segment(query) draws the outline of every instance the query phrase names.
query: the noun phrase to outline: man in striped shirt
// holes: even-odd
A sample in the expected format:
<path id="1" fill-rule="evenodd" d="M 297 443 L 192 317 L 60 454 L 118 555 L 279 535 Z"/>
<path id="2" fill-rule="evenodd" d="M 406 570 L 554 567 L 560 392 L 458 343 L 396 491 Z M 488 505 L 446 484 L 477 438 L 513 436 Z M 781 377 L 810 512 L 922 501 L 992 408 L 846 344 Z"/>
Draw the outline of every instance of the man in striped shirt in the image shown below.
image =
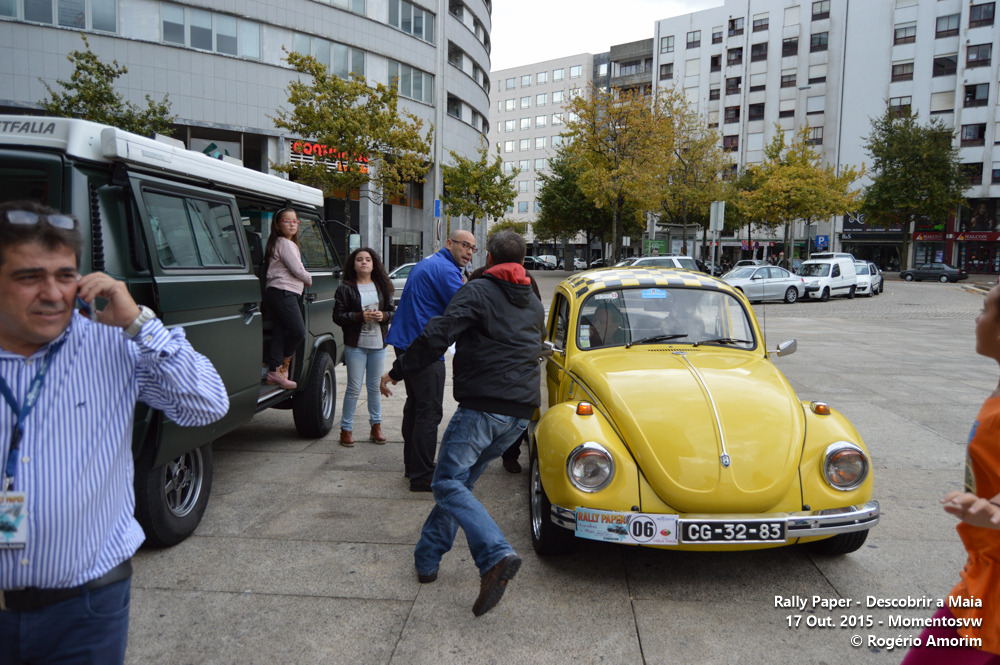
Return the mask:
<path id="1" fill-rule="evenodd" d="M 98 272 L 81 277 L 77 271 L 83 242 L 74 219 L 33 202 L 0 203 L 0 448 L 0 663 L 123 663 L 128 627 L 131 558 L 145 537 L 134 516 L 132 417 L 138 399 L 183 426 L 205 425 L 222 417 L 229 407 L 226 389 L 211 363 L 189 345 L 181 328 L 167 330 L 149 309 L 135 304 L 124 283 Z M 92 320 L 78 310 L 93 308 L 97 296 L 108 303 Z"/>

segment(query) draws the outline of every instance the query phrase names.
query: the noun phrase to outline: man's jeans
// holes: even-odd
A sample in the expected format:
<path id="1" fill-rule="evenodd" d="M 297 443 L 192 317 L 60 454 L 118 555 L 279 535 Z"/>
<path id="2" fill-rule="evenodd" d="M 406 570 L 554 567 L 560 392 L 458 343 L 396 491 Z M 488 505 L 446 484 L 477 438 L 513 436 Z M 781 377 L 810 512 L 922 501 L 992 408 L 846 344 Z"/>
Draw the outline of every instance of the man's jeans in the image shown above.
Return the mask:
<path id="1" fill-rule="evenodd" d="M 427 575 L 437 572 L 442 556 L 451 549 L 459 525 L 463 529 L 475 562 L 482 576 L 507 555 L 515 553 L 501 530 L 472 492 L 475 483 L 490 461 L 500 456 L 527 429 L 528 419 L 467 409 L 459 407 L 452 418 L 442 439 L 432 483 L 436 503 L 425 523 L 414 554 L 417 573 Z"/>
<path id="2" fill-rule="evenodd" d="M 347 370 L 347 385 L 342 406 L 342 416 L 340 426 L 342 430 L 353 431 L 353 422 L 358 400 L 363 382 L 367 388 L 367 401 L 369 417 L 369 425 L 381 424 L 381 405 L 380 380 L 383 372 L 385 357 L 385 349 L 369 349 L 345 346 L 343 352 L 343 357 Z"/>

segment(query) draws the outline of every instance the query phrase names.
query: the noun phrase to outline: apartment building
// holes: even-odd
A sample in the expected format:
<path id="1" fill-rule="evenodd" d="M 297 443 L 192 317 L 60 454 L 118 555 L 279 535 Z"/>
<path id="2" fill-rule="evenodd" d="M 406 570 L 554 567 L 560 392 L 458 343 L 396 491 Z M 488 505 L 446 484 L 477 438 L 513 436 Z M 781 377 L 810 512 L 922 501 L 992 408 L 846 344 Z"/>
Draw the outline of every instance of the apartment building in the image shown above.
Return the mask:
<path id="1" fill-rule="evenodd" d="M 534 222 L 540 209 L 536 196 L 541 184 L 538 176 L 547 171 L 549 159 L 554 156 L 561 142 L 567 115 L 566 107 L 573 96 L 585 94 L 597 76 L 607 76 L 607 57 L 598 56 L 596 66 L 594 54 L 585 53 L 493 72 L 491 76 L 493 88 L 490 120 L 493 142 L 500 151 L 506 173 L 518 171 L 516 182 L 517 198 L 506 217 L 519 222 Z M 529 227 L 526 239 L 540 253 L 562 254 L 549 245 L 543 253 Z M 583 252 L 584 237 L 574 240 L 578 254 Z"/>
<path id="2" fill-rule="evenodd" d="M 66 54 L 85 48 L 80 36 L 85 34 L 93 51 L 106 64 L 115 59 L 129 70 L 118 82 L 120 94 L 143 107 L 145 94 L 157 99 L 167 96 L 178 119 L 176 136 L 190 148 L 227 154 L 262 172 L 270 172 L 271 164 L 312 159 L 324 148 L 279 131 L 271 120 L 277 108 L 287 108 L 287 84 L 298 76 L 283 60 L 287 50 L 311 54 L 341 76 L 359 72 L 373 83 L 396 84 L 403 108 L 434 127 L 432 167 L 425 183 L 410 183 L 404 196 L 384 202 L 361 195 L 353 204 L 352 225 L 360 231 L 362 244 L 381 248 L 390 267 L 429 254 L 441 244 L 443 230 L 434 217 L 434 202 L 442 188 L 440 165 L 450 149 L 474 159 L 489 126 L 491 0 L 254 0 L 238 3 L 228 0 L 11 0 L 0 3 L 0 59 L 11 65 L 0 70 L 0 113 L 37 112 L 47 95 L 41 80 L 56 88 L 56 79 L 69 79 L 73 69 Z M 327 199 L 327 219 L 342 219 L 343 201 Z"/>
<path id="3" fill-rule="evenodd" d="M 897 267 L 905 234 L 912 233 L 915 250 L 910 261 L 944 260 L 975 272 L 1000 273 L 1000 226 L 996 216 L 1000 187 L 1000 149 L 995 148 L 998 140 L 998 64 L 992 53 L 998 49 L 998 34 L 994 22 L 995 2 L 959 0 L 726 0 L 722 6 L 659 21 L 654 25 L 654 87 L 680 87 L 694 106 L 719 128 L 736 167 L 759 162 L 778 125 L 789 135 L 808 124 L 810 141 L 835 168 L 865 163 L 864 141 L 871 131 L 871 120 L 890 107 L 917 111 L 922 122 L 935 117 L 955 130 L 960 158 L 969 173 L 968 205 L 946 220 L 931 220 L 912 229 L 873 229 L 852 215 L 806 228 L 800 223 L 795 230 L 800 253 L 808 237 L 811 246 L 847 250 L 887 267 Z M 781 232 L 771 236 L 758 232 L 751 241 L 758 246 L 758 256 L 780 246 Z M 743 242 L 734 238 L 722 243 L 743 249 Z"/>

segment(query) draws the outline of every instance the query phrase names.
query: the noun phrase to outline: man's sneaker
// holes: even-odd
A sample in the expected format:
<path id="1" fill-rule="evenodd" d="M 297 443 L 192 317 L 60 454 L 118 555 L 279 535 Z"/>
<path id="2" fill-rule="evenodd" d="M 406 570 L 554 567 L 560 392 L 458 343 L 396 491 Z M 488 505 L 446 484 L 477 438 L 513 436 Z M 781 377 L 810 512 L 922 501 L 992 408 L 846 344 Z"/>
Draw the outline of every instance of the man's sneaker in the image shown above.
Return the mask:
<path id="1" fill-rule="evenodd" d="M 297 388 L 297 383 L 280 374 L 278 370 L 271 371 L 268 371 L 266 378 L 268 384 L 278 385 L 280 387 L 287 390 L 292 390 Z"/>
<path id="2" fill-rule="evenodd" d="M 496 606 L 504 594 L 507 583 L 516 575 L 522 562 L 521 558 L 515 554 L 511 554 L 505 557 L 485 574 L 481 576 L 481 588 L 479 596 L 473 606 L 473 612 L 476 617 L 482 616 Z"/>
<path id="3" fill-rule="evenodd" d="M 418 581 L 422 584 L 432 583 L 436 581 L 438 573 L 438 570 L 426 575 L 425 574 L 417 573 Z"/>

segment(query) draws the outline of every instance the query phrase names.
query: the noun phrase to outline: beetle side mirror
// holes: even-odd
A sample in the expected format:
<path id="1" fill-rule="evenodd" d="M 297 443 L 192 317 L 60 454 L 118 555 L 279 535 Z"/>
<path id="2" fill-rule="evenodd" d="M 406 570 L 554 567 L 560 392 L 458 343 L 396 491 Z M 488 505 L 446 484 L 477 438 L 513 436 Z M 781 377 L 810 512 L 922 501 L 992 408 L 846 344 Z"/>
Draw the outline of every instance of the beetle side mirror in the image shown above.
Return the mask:
<path id="1" fill-rule="evenodd" d="M 777 346 L 776 355 L 781 356 L 790 355 L 796 352 L 797 348 L 797 339 L 792 339 L 781 343 Z"/>

